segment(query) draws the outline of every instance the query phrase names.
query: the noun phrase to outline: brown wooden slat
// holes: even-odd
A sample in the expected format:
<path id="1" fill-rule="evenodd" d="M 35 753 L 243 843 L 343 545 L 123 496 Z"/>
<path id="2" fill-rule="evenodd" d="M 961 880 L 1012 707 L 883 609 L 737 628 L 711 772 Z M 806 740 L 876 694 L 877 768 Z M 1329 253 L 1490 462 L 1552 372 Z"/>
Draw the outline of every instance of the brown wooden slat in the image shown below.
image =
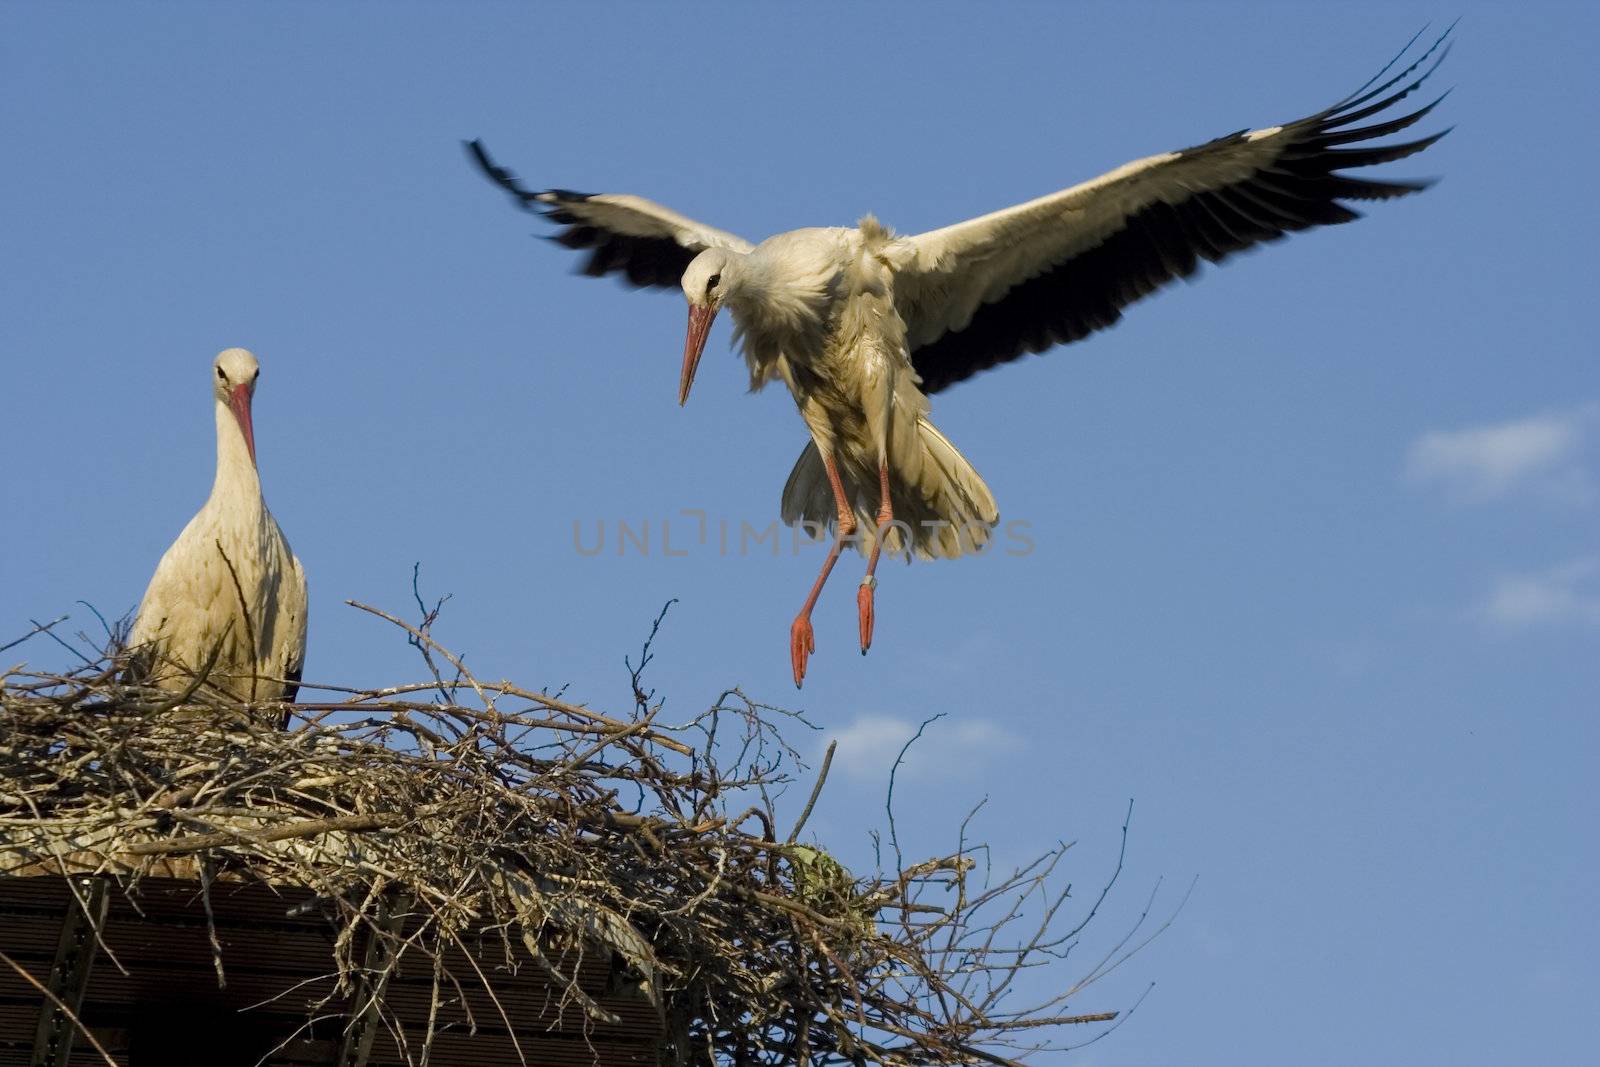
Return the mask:
<path id="1" fill-rule="evenodd" d="M 211 900 L 227 978 L 227 989 L 217 989 L 198 882 L 146 878 L 133 901 L 113 887 L 105 941 L 132 973 L 124 976 L 104 961 L 93 973 L 83 1015 L 96 1034 L 116 1035 L 113 1055 L 124 1062 L 132 1030 L 165 1012 L 182 1012 L 226 1032 L 288 1035 L 304 1022 L 310 1005 L 334 987 L 330 975 L 288 992 L 299 981 L 331 972 L 333 925 L 316 913 L 290 919 L 286 913 L 310 894 L 251 883 L 216 881 Z M 577 969 L 580 987 L 621 1018 L 620 1025 L 591 1026 L 586 1042 L 581 1014 L 572 1005 L 557 1019 L 559 992 L 552 990 L 518 943 L 512 946 L 519 972 L 508 972 L 500 938 L 486 935 L 474 947 L 473 958 L 495 987 L 492 998 L 458 950 L 447 953 L 478 1026 L 477 1036 L 469 1036 L 464 1006 L 448 1002 L 439 1011 L 433 1062 L 521 1066 L 495 1000 L 514 1024 L 529 1063 L 538 1067 L 628 1067 L 653 1064 L 661 1027 L 652 1007 L 637 996 L 600 996 L 610 976 L 609 956 L 601 951 L 558 960 L 563 970 Z M 71 898 L 59 877 L 0 878 L 0 946 L 37 974 L 48 969 L 60 920 Z M 404 960 L 386 990 L 385 1009 L 403 1022 L 413 1043 L 422 1041 L 431 997 L 431 963 L 419 953 Z M 29 1021 L 36 1019 L 40 997 L 17 976 L 0 972 L 0 1067 L 25 1063 Z M 331 1018 L 269 1062 L 277 1067 L 332 1064 L 345 1020 Z M 368 1067 L 403 1064 L 386 1025 L 379 1030 Z M 71 1066 L 101 1062 L 75 1047 Z M 279 994 L 281 998 L 240 1016 L 240 1009 Z M 336 1001 L 322 1010 L 339 1011 L 345 1006 Z M 455 992 L 447 985 L 441 992 L 449 1001 Z"/>
<path id="2" fill-rule="evenodd" d="M 334 989 L 331 966 L 325 959 L 321 972 L 306 971 L 302 974 L 256 968 L 224 956 L 227 987 L 220 991 L 209 961 L 186 966 L 124 960 L 132 974 L 124 976 L 109 966 L 96 971 L 92 984 L 93 1002 L 107 1007 L 178 998 L 199 1003 L 233 1004 L 242 1006 L 277 998 L 269 1010 L 302 1011 Z M 480 1025 L 501 1023 L 495 1000 L 520 1025 L 541 1029 L 555 1021 L 559 995 L 542 982 L 523 977 L 491 976 L 495 986 L 493 999 L 470 970 L 458 974 L 467 1005 Z M 431 978 L 392 980 L 385 999 L 389 1009 L 409 1025 L 425 1021 L 432 993 Z M 640 998 L 604 997 L 599 1003 L 622 1019 L 621 1025 L 595 1024 L 594 1032 L 652 1032 L 658 1028 L 653 1008 Z M 18 975 L 0 972 L 0 998 L 22 999 L 36 996 Z M 447 1002 L 441 1009 L 444 1020 L 465 1022 L 466 1016 L 454 988 L 445 983 L 440 992 Z M 560 1021 L 571 1026 L 582 1025 L 582 1015 L 571 1006 Z M 31 969 L 40 970 L 42 965 L 36 961 Z M 326 976 L 308 981 L 314 973 Z"/>
<path id="3" fill-rule="evenodd" d="M 46 955 L 53 953 L 58 936 L 63 910 L 47 913 L 23 913 L 15 911 L 0 911 L 0 950 L 15 958 L 20 954 L 35 955 Z"/>
<path id="4" fill-rule="evenodd" d="M 596 1043 L 592 1048 L 581 1040 L 518 1033 L 518 1041 L 529 1067 L 656 1067 L 655 1046 L 648 1042 L 629 1043 L 615 1042 Z M 433 1063 L 479 1067 L 522 1067 L 516 1048 L 504 1032 L 472 1035 L 448 1033 L 436 1035 L 432 1051 Z M 380 1040 L 370 1061 L 370 1067 L 404 1067 L 406 1061 L 392 1041 Z M 420 1043 L 420 1031 L 410 1039 Z"/>

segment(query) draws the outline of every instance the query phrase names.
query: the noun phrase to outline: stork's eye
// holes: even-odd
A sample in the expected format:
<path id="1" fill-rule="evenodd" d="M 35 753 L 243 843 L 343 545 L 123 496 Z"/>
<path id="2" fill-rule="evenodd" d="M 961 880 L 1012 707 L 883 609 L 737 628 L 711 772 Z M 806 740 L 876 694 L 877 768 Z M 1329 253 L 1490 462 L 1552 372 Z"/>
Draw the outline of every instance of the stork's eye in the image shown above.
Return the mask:
<path id="1" fill-rule="evenodd" d="M 706 290 L 708 294 L 720 283 L 720 273 L 714 274 L 708 279 Z"/>
<path id="2" fill-rule="evenodd" d="M 252 376 L 252 382 L 258 380 L 260 372 L 258 367 L 253 373 Z"/>
<path id="3" fill-rule="evenodd" d="M 219 365 L 216 369 L 217 377 L 221 380 L 226 380 L 226 375 L 223 369 Z"/>

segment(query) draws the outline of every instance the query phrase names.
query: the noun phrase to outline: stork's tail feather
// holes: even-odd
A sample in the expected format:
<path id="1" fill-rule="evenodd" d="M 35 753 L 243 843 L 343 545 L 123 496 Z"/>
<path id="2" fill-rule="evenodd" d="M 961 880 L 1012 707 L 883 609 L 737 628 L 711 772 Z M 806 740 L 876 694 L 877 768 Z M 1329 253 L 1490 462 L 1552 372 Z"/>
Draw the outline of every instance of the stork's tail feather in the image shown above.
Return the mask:
<path id="1" fill-rule="evenodd" d="M 990 490 L 966 458 L 928 421 L 918 418 L 915 448 L 894 451 L 890 461 L 890 490 L 895 519 L 885 535 L 884 548 L 891 557 L 905 554 L 908 534 L 911 550 L 918 558 L 953 558 L 983 549 L 998 521 L 998 509 Z M 815 442 L 808 443 L 794 466 L 783 492 L 781 516 L 788 525 L 809 524 L 830 531 L 836 526 L 836 510 L 826 470 Z M 875 540 L 879 494 L 876 470 L 850 462 L 850 457 L 840 456 L 840 475 L 859 524 L 854 546 L 862 552 L 870 551 Z"/>
<path id="2" fill-rule="evenodd" d="M 931 422 L 920 418 L 917 423 L 921 463 L 900 463 L 898 471 L 892 464 L 891 492 L 896 514 L 913 532 L 912 548 L 920 558 L 953 558 L 985 548 L 998 521 L 998 509 L 991 491 L 967 459 Z M 885 548 L 893 553 L 900 550 L 892 537 L 885 540 Z"/>
<path id="3" fill-rule="evenodd" d="M 817 524 L 830 529 L 834 525 L 835 511 L 832 494 L 823 461 L 814 441 L 808 441 L 787 479 L 781 498 L 781 520 L 791 526 L 807 523 Z"/>

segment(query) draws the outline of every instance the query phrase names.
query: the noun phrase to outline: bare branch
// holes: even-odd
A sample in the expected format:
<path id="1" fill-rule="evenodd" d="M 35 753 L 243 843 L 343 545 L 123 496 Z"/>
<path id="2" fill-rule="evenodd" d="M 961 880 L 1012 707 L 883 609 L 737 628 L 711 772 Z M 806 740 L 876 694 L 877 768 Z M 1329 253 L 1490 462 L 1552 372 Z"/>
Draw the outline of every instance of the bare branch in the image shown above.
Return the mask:
<path id="1" fill-rule="evenodd" d="M 46 623 L 40 623 L 34 620 L 30 620 L 34 626 L 29 631 L 21 636 L 0 646 L 0 653 L 21 644 L 41 633 L 47 633 L 55 626 L 67 620 L 70 616 L 64 614 Z"/>

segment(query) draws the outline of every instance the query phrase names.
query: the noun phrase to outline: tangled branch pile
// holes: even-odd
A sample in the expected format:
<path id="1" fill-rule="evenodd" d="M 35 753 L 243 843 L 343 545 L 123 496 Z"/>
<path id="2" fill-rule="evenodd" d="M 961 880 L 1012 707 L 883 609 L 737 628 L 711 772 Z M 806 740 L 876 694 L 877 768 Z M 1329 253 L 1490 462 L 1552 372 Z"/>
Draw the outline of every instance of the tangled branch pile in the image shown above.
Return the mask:
<path id="1" fill-rule="evenodd" d="M 778 826 L 774 800 L 803 765 L 774 725 L 790 715 L 730 691 L 690 720 L 669 725 L 639 680 L 650 646 L 633 672 L 635 705 L 626 716 L 610 716 L 546 694 L 476 679 L 422 628 L 385 616 L 408 631 L 434 678 L 290 707 L 219 703 L 198 686 L 180 702 L 170 693 L 123 683 L 115 656 L 63 675 L 13 670 L 0 676 L 0 870 L 98 871 L 131 883 L 181 856 L 220 876 L 309 888 L 341 926 L 334 959 L 344 983 L 357 972 L 357 936 L 394 936 L 378 919 L 383 901 L 405 900 L 416 918 L 389 966 L 421 958 L 426 969 L 484 929 L 500 929 L 508 958 L 544 971 L 590 1019 L 604 1014 L 548 950 L 614 952 L 663 1018 L 667 1061 L 679 1064 L 1008 1063 L 1032 1050 L 1064 1047 L 1072 1024 L 1110 1022 L 1116 1014 L 1067 1015 L 1066 1000 L 1127 956 L 1131 932 L 1085 973 L 1024 1006 L 1017 978 L 1044 963 L 1056 969 L 1095 909 L 1070 922 L 1054 876 L 1064 845 L 1010 875 L 986 879 L 964 832 L 954 853 L 908 864 L 858 878 L 817 847 L 795 843 L 807 811 L 791 831 Z"/>

